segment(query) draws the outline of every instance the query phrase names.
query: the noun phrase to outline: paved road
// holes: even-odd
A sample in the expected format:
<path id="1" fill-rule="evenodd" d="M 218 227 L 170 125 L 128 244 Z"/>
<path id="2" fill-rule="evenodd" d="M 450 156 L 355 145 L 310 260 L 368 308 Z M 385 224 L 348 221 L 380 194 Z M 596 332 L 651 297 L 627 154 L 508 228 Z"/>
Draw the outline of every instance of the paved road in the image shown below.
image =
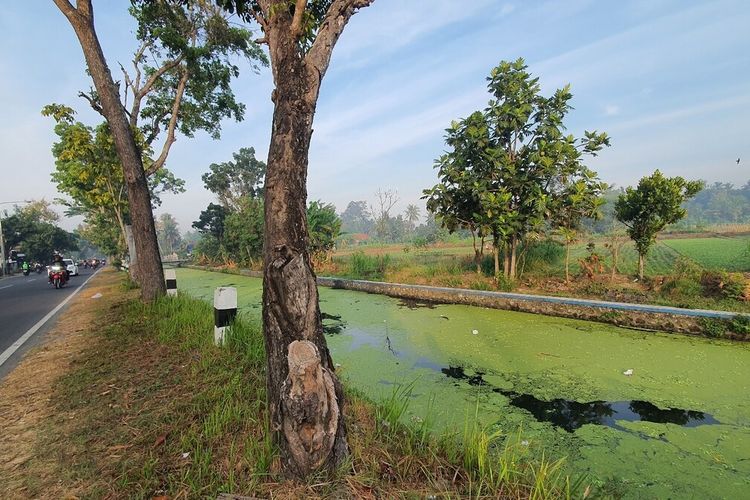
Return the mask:
<path id="1" fill-rule="evenodd" d="M 56 289 L 48 284 L 46 273 L 38 274 L 34 272 L 27 277 L 20 275 L 0 279 L 0 364 L 3 353 L 29 330 L 79 288 L 93 274 L 92 270 L 80 269 L 80 276 L 72 276 L 66 286 L 61 289 Z M 65 316 L 65 307 L 56 316 L 51 318 L 44 326 L 48 326 L 62 315 L 63 321 Z M 0 365 L 0 377 L 6 372 L 10 363 L 14 359 L 8 359 L 4 364 Z M 35 336 L 45 330 L 43 326 Z M 21 352 L 17 352 L 12 358 L 16 358 Z"/>

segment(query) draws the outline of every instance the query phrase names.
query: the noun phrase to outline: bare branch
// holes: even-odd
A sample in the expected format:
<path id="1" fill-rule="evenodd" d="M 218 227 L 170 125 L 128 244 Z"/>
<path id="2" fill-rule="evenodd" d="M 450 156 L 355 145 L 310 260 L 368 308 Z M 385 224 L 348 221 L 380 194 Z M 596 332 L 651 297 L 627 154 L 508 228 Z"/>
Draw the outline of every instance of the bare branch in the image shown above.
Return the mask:
<path id="1" fill-rule="evenodd" d="M 178 118 L 179 110 L 189 76 L 189 72 L 185 69 L 180 79 L 173 104 L 170 119 L 167 130 L 167 136 L 161 154 L 153 164 L 147 170 L 146 175 L 150 176 L 161 168 L 165 162 L 172 144 L 176 141 L 175 134 L 175 130 Z"/>
<path id="2" fill-rule="evenodd" d="M 92 108 L 98 113 L 103 116 L 105 116 L 102 108 L 100 104 L 91 96 L 82 91 L 78 95 L 83 98 L 87 100 Z"/>
<path id="3" fill-rule="evenodd" d="M 302 32 L 302 23 L 303 17 L 307 2 L 307 0 L 296 0 L 295 9 L 290 30 L 293 38 L 297 39 L 301 36 Z"/>

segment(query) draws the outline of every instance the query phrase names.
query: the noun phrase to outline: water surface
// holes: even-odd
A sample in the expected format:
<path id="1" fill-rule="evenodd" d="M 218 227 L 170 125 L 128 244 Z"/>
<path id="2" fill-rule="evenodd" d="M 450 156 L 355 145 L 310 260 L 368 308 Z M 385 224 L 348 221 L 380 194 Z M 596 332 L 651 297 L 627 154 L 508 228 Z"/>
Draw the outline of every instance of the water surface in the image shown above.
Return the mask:
<path id="1" fill-rule="evenodd" d="M 549 456 L 567 456 L 573 473 L 587 473 L 611 492 L 630 498 L 749 498 L 750 486 L 750 347 L 746 344 L 635 331 L 598 323 L 458 305 L 437 305 L 396 299 L 385 296 L 320 287 L 320 297 L 329 346 L 342 378 L 374 398 L 387 397 L 398 383 L 413 383 L 411 417 L 423 419 L 433 397 L 431 416 L 438 426 L 462 429 L 464 420 L 477 415 L 485 424 L 497 426 L 510 434 L 519 429 L 532 448 Z M 260 313 L 261 279 L 178 269 L 178 288 L 211 301 L 215 286 L 237 286 L 241 313 L 256 320 Z"/>

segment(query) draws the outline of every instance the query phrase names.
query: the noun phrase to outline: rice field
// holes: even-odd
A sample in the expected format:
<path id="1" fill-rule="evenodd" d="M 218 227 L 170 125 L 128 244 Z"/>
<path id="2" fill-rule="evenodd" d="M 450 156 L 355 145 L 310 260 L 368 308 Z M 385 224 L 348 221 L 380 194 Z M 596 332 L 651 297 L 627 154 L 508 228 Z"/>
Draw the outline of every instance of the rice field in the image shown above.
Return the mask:
<path id="1" fill-rule="evenodd" d="M 646 275 L 670 275 L 676 259 L 681 256 L 690 258 L 702 267 L 711 270 L 724 270 L 732 272 L 750 272 L 750 237 L 697 237 L 691 238 L 660 239 L 646 256 Z M 401 267 L 422 266 L 432 267 L 447 263 L 454 265 L 459 261 L 468 261 L 464 267 L 469 271 L 473 268 L 469 262 L 473 255 L 471 240 L 456 242 L 440 244 L 420 249 L 405 244 L 375 245 L 368 245 L 358 248 L 348 248 L 335 254 L 334 260 L 341 263 L 348 261 L 352 253 L 361 251 L 367 255 L 389 256 L 391 266 Z M 572 246 L 570 260 L 571 273 L 576 274 L 580 271 L 579 261 L 588 255 L 587 245 L 592 241 L 595 245 L 594 251 L 601 256 L 606 270 L 610 270 L 611 262 L 610 253 L 604 244 L 604 240 L 593 240 L 584 239 Z M 621 274 L 636 275 L 638 258 L 633 242 L 628 242 L 621 248 L 618 267 Z M 546 266 L 542 269 L 525 269 L 528 274 L 542 273 L 559 277 L 564 276 L 564 259 L 551 266 Z M 491 251 L 487 250 L 485 255 L 491 255 Z"/>
<path id="2" fill-rule="evenodd" d="M 713 237 L 707 238 L 672 239 L 664 242 L 671 249 L 693 260 L 706 269 L 717 270 L 724 270 L 736 272 L 750 272 L 750 238 L 725 238 Z"/>

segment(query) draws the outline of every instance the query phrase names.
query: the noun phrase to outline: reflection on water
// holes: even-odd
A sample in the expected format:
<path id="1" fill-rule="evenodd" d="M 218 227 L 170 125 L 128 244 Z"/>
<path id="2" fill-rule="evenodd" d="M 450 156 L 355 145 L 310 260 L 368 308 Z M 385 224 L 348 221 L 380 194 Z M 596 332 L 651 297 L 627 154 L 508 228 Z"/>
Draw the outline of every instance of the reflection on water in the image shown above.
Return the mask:
<path id="1" fill-rule="evenodd" d="M 419 308 L 436 309 L 436 303 L 414 299 L 408 298 L 401 298 L 398 303 L 398 307 L 405 307 L 411 310 L 421 309 Z"/>
<path id="2" fill-rule="evenodd" d="M 472 385 L 485 386 L 508 398 L 511 405 L 525 410 L 532 414 L 536 420 L 550 423 L 571 433 L 585 424 L 605 425 L 609 427 L 618 428 L 617 421 L 646 421 L 658 423 L 670 423 L 686 427 L 693 427 L 720 423 L 709 414 L 696 411 L 671 408 L 662 409 L 647 401 L 636 400 L 628 401 L 608 401 L 579 402 L 571 400 L 557 399 L 546 401 L 539 399 L 532 395 L 491 387 L 483 378 L 483 372 L 477 372 L 473 375 L 466 374 L 463 367 L 450 367 L 441 369 L 442 373 L 451 378 L 463 380 Z"/>

